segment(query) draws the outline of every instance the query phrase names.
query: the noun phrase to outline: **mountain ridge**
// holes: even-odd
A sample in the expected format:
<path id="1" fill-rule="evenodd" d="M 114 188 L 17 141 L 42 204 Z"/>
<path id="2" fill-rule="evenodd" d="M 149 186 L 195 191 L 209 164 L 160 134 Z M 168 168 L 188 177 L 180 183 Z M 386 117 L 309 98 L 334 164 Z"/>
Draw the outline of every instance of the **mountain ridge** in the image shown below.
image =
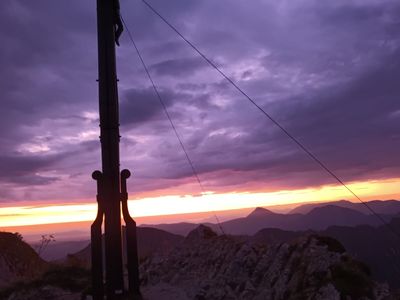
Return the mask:
<path id="1" fill-rule="evenodd" d="M 396 299 L 390 298 L 388 286 L 375 283 L 370 277 L 367 266 L 355 260 L 348 255 L 341 244 L 334 239 L 311 234 L 299 237 L 289 242 L 271 244 L 267 247 L 258 245 L 234 236 L 218 235 L 210 228 L 201 225 L 190 233 L 183 243 L 167 256 L 158 256 L 150 257 L 143 262 L 140 267 L 141 278 L 143 285 L 143 293 L 151 299 L 165 299 L 173 294 L 175 299 L 183 300 L 192 299 L 258 299 L 313 299 L 317 300 L 362 299 Z"/>
<path id="2" fill-rule="evenodd" d="M 348 226 L 333 226 L 321 231 L 288 231 L 277 229 L 266 228 L 261 230 L 249 238 L 252 242 L 267 245 L 271 243 L 283 243 L 307 234 L 317 234 L 323 236 L 329 236 L 339 241 L 345 248 L 347 252 L 364 262 L 370 267 L 374 279 L 383 282 L 387 282 L 394 288 L 400 289 L 400 283 L 398 280 L 398 271 L 400 268 L 400 259 L 398 255 L 400 252 L 400 246 L 398 242 L 398 237 L 389 230 L 386 225 L 375 227 L 368 225 L 359 225 L 354 227 Z M 394 218 L 388 225 L 397 232 L 400 232 L 400 218 Z"/>
<path id="3" fill-rule="evenodd" d="M 270 215 L 275 214 L 275 213 L 265 208 L 261 207 L 256 207 L 251 213 L 246 216 L 247 218 L 254 217 L 261 217 Z"/>
<path id="4" fill-rule="evenodd" d="M 368 209 L 366 205 L 367 205 L 377 213 L 382 214 L 390 214 L 396 212 L 400 212 L 400 200 L 390 199 L 392 200 L 373 200 L 365 202 L 367 204 L 362 203 L 352 202 L 347 200 L 343 200 L 328 202 L 309 203 L 298 206 L 290 211 L 289 213 L 299 213 L 306 214 L 314 208 L 323 206 L 331 204 L 332 205 L 344 207 L 349 208 L 356 210 L 365 214 L 371 214 L 372 212 Z"/>
<path id="5" fill-rule="evenodd" d="M 44 272 L 48 266 L 46 262 L 42 259 L 39 256 L 30 245 L 23 241 L 22 237 L 18 233 L 0 232 L 0 289 L 17 281 L 38 276 Z"/>
<path id="6" fill-rule="evenodd" d="M 330 226 L 353 226 L 365 224 L 373 226 L 377 226 L 381 225 L 381 221 L 375 216 L 344 206 L 352 202 L 343 200 L 343 201 L 320 203 L 314 207 L 307 204 L 307 214 L 293 213 L 286 214 L 276 213 L 264 208 L 258 207 L 246 216 L 229 220 L 219 224 L 209 223 L 201 223 L 210 227 L 215 231 L 220 232 L 220 226 L 225 233 L 234 234 L 238 235 L 243 234 L 251 235 L 264 228 L 278 228 L 284 230 L 323 230 Z M 170 224 L 148 224 L 143 226 L 161 229 L 173 233 L 185 236 L 199 225 L 195 223 L 174 223 Z M 386 221 L 390 221 L 392 217 L 400 212 L 400 202 L 395 200 L 389 200 L 387 204 L 383 201 L 373 201 L 375 206 L 380 205 L 382 212 L 389 212 L 392 214 L 386 214 L 380 213 L 381 217 Z M 334 205 L 340 202 L 342 206 Z M 394 209 L 397 206 L 398 210 Z M 347 216 L 346 218 L 342 214 Z"/>
<path id="7" fill-rule="evenodd" d="M 147 227 L 137 227 L 137 233 L 138 251 L 139 259 L 143 259 L 148 256 L 152 255 L 156 253 L 167 254 L 184 240 L 183 236 L 178 235 L 155 228 Z M 65 258 L 67 263 L 76 264 L 88 268 L 90 267 L 91 259 L 91 245 L 89 242 L 89 245 L 77 252 L 69 255 Z M 124 260 L 126 261 L 126 252 L 124 252 L 123 255 Z M 125 228 L 123 228 L 123 235 L 125 235 Z M 127 249 L 124 246 L 123 249 Z"/>

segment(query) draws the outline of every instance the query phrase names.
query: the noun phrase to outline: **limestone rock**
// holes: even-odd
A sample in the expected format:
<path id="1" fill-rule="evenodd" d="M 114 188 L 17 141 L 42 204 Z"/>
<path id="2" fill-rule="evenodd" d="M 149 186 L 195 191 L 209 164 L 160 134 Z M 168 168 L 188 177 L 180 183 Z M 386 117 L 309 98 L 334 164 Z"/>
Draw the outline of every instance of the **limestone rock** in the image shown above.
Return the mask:
<path id="1" fill-rule="evenodd" d="M 342 246 L 336 240 L 315 235 L 307 235 L 287 243 L 276 243 L 265 246 L 238 239 L 232 236 L 223 235 L 219 236 L 206 226 L 200 226 L 189 234 L 184 243 L 173 251 L 167 256 L 158 256 L 147 259 L 141 265 L 142 282 L 145 290 L 150 291 L 165 286 L 179 290 L 179 295 L 183 300 L 182 291 L 188 299 L 209 300 L 232 299 L 282 300 L 299 299 L 330 300 L 351 299 L 390 299 L 388 290 L 372 281 L 365 266 L 349 257 Z"/>

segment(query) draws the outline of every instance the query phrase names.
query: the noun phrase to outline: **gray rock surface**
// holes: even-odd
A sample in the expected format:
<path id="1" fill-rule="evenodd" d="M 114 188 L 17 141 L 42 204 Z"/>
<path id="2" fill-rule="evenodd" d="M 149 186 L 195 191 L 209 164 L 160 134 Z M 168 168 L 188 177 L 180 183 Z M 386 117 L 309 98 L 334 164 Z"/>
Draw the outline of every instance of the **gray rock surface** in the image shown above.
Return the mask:
<path id="1" fill-rule="evenodd" d="M 218 236 L 205 226 L 201 226 L 190 233 L 182 245 L 178 247 L 167 256 L 155 256 L 144 261 L 141 266 L 141 274 L 143 282 L 145 299 L 195 299 L 200 300 L 237 299 L 278 300 L 301 299 L 326 300 L 357 299 L 390 299 L 388 289 L 375 283 L 371 280 L 366 266 L 352 259 L 337 241 L 329 238 L 312 235 L 302 237 L 287 243 L 279 243 L 267 245 L 261 245 L 242 240 L 232 236 Z M 172 298 L 164 297 L 169 293 L 176 295 Z"/>
<path id="2" fill-rule="evenodd" d="M 16 291 L 7 298 L 7 300 L 51 300 L 55 299 L 60 300 L 81 300 L 81 293 L 73 293 L 57 287 L 51 286 L 45 286 L 40 288 L 34 288 L 27 290 Z"/>

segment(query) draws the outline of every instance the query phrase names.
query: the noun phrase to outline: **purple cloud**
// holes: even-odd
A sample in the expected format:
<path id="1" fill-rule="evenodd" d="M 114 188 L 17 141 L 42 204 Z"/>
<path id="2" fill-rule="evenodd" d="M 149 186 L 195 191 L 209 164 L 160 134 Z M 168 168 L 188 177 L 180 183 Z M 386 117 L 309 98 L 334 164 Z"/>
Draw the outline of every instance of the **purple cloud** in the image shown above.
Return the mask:
<path id="1" fill-rule="evenodd" d="M 231 77 L 262 106 L 339 175 L 348 181 L 399 176 L 396 151 L 400 145 L 400 89 L 396 81 L 400 74 L 397 58 L 400 52 L 400 5 L 395 1 L 337 1 L 328 3 L 312 0 L 304 0 L 294 3 L 263 1 L 248 3 L 220 1 L 153 1 L 152 4 Z M 7 0 L 0 2 L 0 37 L 3 45 L 0 49 L 0 88 L 2 99 L 0 112 L 0 156 L 0 199 L 3 203 L 21 200 L 77 200 L 95 195 L 95 185 L 90 178 L 91 171 L 100 167 L 98 133 L 96 12 L 95 3 L 83 1 L 28 1 Z M 332 182 L 316 165 L 213 70 L 140 2 L 121 1 L 122 13 L 132 31 L 183 141 L 206 188 L 225 190 L 245 189 L 247 185 L 269 188 L 314 186 Z M 125 33 L 118 49 L 118 61 L 121 113 L 121 166 L 135 170 L 130 189 L 138 193 L 178 187 L 182 183 L 193 180 L 191 170 Z"/>

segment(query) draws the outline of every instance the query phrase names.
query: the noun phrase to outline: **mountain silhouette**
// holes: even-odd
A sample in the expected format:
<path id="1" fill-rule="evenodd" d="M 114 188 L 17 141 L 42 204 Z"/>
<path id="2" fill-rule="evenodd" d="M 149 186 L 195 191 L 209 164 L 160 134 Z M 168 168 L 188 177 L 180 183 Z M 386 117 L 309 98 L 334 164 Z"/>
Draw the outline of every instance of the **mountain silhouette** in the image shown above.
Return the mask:
<path id="1" fill-rule="evenodd" d="M 364 225 L 379 226 L 383 223 L 374 215 L 364 213 L 360 206 L 348 201 L 327 202 L 313 206 L 309 205 L 298 210 L 308 212 L 304 214 L 298 213 L 291 213 L 287 214 L 275 213 L 265 208 L 257 207 L 247 216 L 226 221 L 219 224 L 207 223 L 202 223 L 215 231 L 220 232 L 220 226 L 225 233 L 239 235 L 252 235 L 264 228 L 274 228 L 292 231 L 317 230 L 323 230 L 331 226 L 351 226 Z M 200 224 L 192 223 L 175 223 L 172 224 L 142 225 L 150 227 L 156 228 L 185 236 Z M 400 206 L 399 201 L 372 201 L 373 205 L 379 208 L 381 218 L 388 222 L 399 212 L 395 209 Z M 356 209 L 348 208 L 355 207 Z"/>
<path id="2" fill-rule="evenodd" d="M 140 260 L 155 253 L 166 254 L 173 249 L 182 242 L 184 238 L 182 236 L 174 234 L 158 229 L 154 228 L 142 227 L 138 227 L 137 230 L 138 254 Z M 68 255 L 67 262 L 77 264 L 86 267 L 90 267 L 91 259 L 91 245 L 89 242 L 89 245 L 83 249 L 73 254 Z M 126 259 L 126 254 L 125 250 L 123 254 L 125 261 Z M 123 228 L 123 235 L 125 235 L 125 228 Z M 125 238 L 122 240 L 125 241 Z M 123 249 L 126 249 L 124 246 Z"/>
<path id="3" fill-rule="evenodd" d="M 322 207 L 328 205 L 334 205 L 340 207 L 352 209 L 368 215 L 372 214 L 371 210 L 369 210 L 365 204 L 361 203 L 356 203 L 345 200 L 340 200 L 340 201 L 316 203 L 305 204 L 297 207 L 290 211 L 290 213 L 297 213 L 306 214 L 315 208 Z M 366 202 L 369 207 L 379 214 L 395 214 L 400 213 L 400 201 L 394 200 L 374 200 Z"/>
<path id="4" fill-rule="evenodd" d="M 400 245 L 398 237 L 385 225 L 375 227 L 368 225 L 360 225 L 355 227 L 345 226 L 333 226 L 321 231 L 287 231 L 267 228 L 261 230 L 251 237 L 248 238 L 255 243 L 268 245 L 279 242 L 283 243 L 308 234 L 314 233 L 323 236 L 327 236 L 336 239 L 343 245 L 347 252 L 355 258 L 366 263 L 369 267 L 372 275 L 375 280 L 389 283 L 392 288 L 400 288 Z M 400 232 L 400 218 L 394 218 L 388 225 L 397 232 Z"/>
<path id="5" fill-rule="evenodd" d="M 48 265 L 44 260 L 42 260 L 32 247 L 22 240 L 22 238 L 19 234 L 4 232 L 0 232 L 0 288 L 7 286 L 14 282 L 26 279 L 30 279 L 40 275 L 47 269 Z"/>
<path id="6" fill-rule="evenodd" d="M 251 217 L 262 217 L 269 216 L 274 214 L 273 212 L 267 209 L 260 207 L 256 207 L 247 217 L 253 218 Z"/>
<path id="7" fill-rule="evenodd" d="M 400 245 L 399 238 L 387 227 L 383 225 L 376 228 L 368 225 L 363 225 L 354 227 L 335 226 L 331 227 L 320 233 L 325 235 L 330 236 L 340 241 L 344 246 L 348 252 L 358 259 L 368 264 L 371 269 L 373 277 L 378 281 L 387 282 L 393 287 L 400 288 Z M 400 218 L 395 218 L 388 225 L 398 233 L 400 233 Z"/>
<path id="8" fill-rule="evenodd" d="M 190 232 L 196 228 L 199 224 L 186 222 L 178 222 L 180 223 L 163 224 L 165 223 L 159 224 L 144 224 L 139 226 L 138 228 L 156 228 L 164 231 L 183 236 L 185 236 Z M 214 225 L 210 223 L 204 223 L 212 227 L 214 227 Z"/>
<path id="9" fill-rule="evenodd" d="M 299 225 L 299 229 L 311 229 L 318 230 L 325 229 L 330 226 L 334 225 L 349 226 L 353 226 L 357 225 L 364 224 L 378 225 L 380 221 L 370 216 L 349 208 L 341 207 L 334 205 L 327 205 L 322 207 L 317 207 L 313 209 L 303 217 Z"/>
<path id="10" fill-rule="evenodd" d="M 235 219 L 221 223 L 221 226 L 226 233 L 240 235 L 252 235 L 264 228 L 276 228 L 284 230 L 322 230 L 332 226 L 349 226 L 364 225 L 378 226 L 382 222 L 372 215 L 367 215 L 352 209 L 340 207 L 333 205 L 326 205 L 326 206 L 314 208 L 308 214 L 282 214 L 274 213 L 268 210 L 257 208 L 246 217 Z M 383 214 L 382 217 L 388 221 L 393 217 Z"/>

